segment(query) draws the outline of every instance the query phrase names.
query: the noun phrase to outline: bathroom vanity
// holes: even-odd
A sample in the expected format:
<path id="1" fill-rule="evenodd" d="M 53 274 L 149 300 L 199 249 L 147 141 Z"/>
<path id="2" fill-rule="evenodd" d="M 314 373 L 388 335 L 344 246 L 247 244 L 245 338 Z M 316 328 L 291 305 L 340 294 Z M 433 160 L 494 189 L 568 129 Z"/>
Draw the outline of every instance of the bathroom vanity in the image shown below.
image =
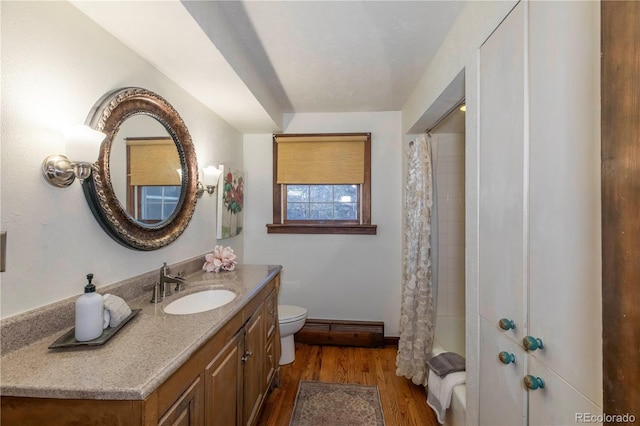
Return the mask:
<path id="1" fill-rule="evenodd" d="M 277 300 L 281 266 L 240 265 L 236 271 L 217 274 L 198 272 L 187 275 L 188 283 L 185 291 L 173 294 L 160 304 L 149 303 L 148 294 L 129 302 L 131 308 L 140 308 L 141 312 L 104 346 L 49 350 L 47 346 L 67 329 L 45 339 L 41 339 L 2 356 L 1 421 L 3 425 L 79 424 L 92 425 L 251 425 L 256 423 L 262 405 L 270 388 L 277 384 L 280 346 L 277 312 Z M 169 315 L 162 308 L 185 294 L 222 287 L 236 293 L 236 298 L 226 305 L 209 311 L 187 315 Z"/>

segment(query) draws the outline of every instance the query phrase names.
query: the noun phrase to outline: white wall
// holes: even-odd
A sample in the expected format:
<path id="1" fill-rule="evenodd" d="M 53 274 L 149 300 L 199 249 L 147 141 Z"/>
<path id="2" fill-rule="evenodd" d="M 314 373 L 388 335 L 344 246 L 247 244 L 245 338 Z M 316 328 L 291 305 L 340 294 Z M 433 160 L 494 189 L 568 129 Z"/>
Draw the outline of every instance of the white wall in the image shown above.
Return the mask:
<path id="1" fill-rule="evenodd" d="M 461 70 L 468 69 L 471 64 L 475 62 L 476 52 L 479 47 L 493 31 L 518 1 L 516 0 L 468 1 L 441 45 L 436 54 L 403 108 L 403 130 L 407 133 L 418 133 L 431 126 L 427 112 L 443 93 Z M 469 84 L 469 78 L 476 77 L 465 72 L 465 81 Z M 469 97 L 469 90 L 465 92 Z"/>
<path id="2" fill-rule="evenodd" d="M 516 1 L 498 1 L 468 2 L 414 91 L 404 107 L 402 113 L 404 132 L 420 132 L 433 123 L 426 123 L 427 113 L 458 75 L 464 69 L 465 94 L 467 106 L 465 140 L 465 272 L 466 285 L 465 299 L 466 309 L 466 354 L 467 390 L 466 423 L 470 425 L 478 424 L 479 400 L 479 360 L 478 285 L 479 254 L 478 243 L 479 173 L 478 112 L 478 49 L 514 6 Z M 554 105 L 574 99 L 563 95 L 562 90 L 555 93 Z M 565 71 L 561 66 L 558 70 L 560 74 Z"/>
<path id="3" fill-rule="evenodd" d="M 477 424 L 479 407 L 479 324 L 476 319 L 478 315 L 478 270 L 479 264 L 478 241 L 478 160 L 479 156 L 478 135 L 478 95 L 477 91 L 478 69 L 478 49 L 500 23 L 518 1 L 512 0 L 506 1 L 469 1 L 462 11 L 420 81 L 403 108 L 402 115 L 404 132 L 411 133 L 421 132 L 433 123 L 427 123 L 428 112 L 437 100 L 439 96 L 445 92 L 460 72 L 464 71 L 465 94 L 467 109 L 465 124 L 465 272 L 466 351 L 467 389 L 466 423 L 470 425 Z"/>
<path id="4" fill-rule="evenodd" d="M 308 309 L 308 318 L 316 318 L 385 321 L 385 335 L 398 336 L 401 288 L 401 226 L 402 150 L 401 117 L 399 112 L 378 112 L 374 113 L 355 113 L 303 114 L 285 115 L 285 133 L 372 132 L 372 223 L 378 226 L 377 235 L 301 235 L 267 234 L 266 224 L 272 222 L 272 138 L 270 134 L 244 136 L 244 161 L 246 173 L 245 237 L 249 242 L 245 248 L 245 260 L 249 263 L 272 263 L 284 265 L 279 303 L 300 305 Z"/>
<path id="5" fill-rule="evenodd" d="M 64 153 L 62 130 L 67 125 L 83 123 L 95 102 L 106 92 L 125 86 L 140 86 L 160 94 L 177 109 L 190 130 L 201 165 L 222 164 L 242 168 L 242 136 L 230 126 L 67 2 L 1 2 L 2 71 L 1 78 L 2 136 L 1 159 L 1 230 L 7 231 L 8 243 L 6 272 L 1 273 L 1 317 L 8 317 L 82 292 L 86 273 L 93 272 L 98 287 L 159 268 L 164 261 L 171 263 L 197 256 L 211 250 L 215 244 L 215 197 L 206 196 L 199 201 L 192 222 L 183 235 L 170 246 L 151 252 L 140 252 L 124 248 L 107 236 L 93 217 L 85 200 L 79 182 L 62 190 L 46 184 L 40 172 L 41 163 L 47 155 Z M 220 242 L 232 246 L 242 258 L 242 236 Z"/>
<path id="6" fill-rule="evenodd" d="M 435 170 L 436 174 L 438 221 L 438 303 L 437 312 L 438 316 L 465 316 L 465 214 L 464 167 L 465 163 L 464 152 L 464 134 L 432 134 L 432 142 L 435 148 L 433 152 L 437 153 Z"/>

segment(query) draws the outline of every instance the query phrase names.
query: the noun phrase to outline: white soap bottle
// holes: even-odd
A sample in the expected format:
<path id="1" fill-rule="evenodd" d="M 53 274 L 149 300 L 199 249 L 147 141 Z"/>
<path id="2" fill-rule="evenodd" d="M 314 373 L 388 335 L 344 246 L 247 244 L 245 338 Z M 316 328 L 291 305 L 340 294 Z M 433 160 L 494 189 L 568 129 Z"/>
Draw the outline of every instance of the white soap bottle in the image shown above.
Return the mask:
<path id="1" fill-rule="evenodd" d="M 103 320 L 104 301 L 103 296 L 95 292 L 95 287 L 91 282 L 93 278 L 93 274 L 87 274 L 88 283 L 84 289 L 84 294 L 77 299 L 75 305 L 75 339 L 80 342 L 92 340 L 97 338 L 103 334 Z"/>

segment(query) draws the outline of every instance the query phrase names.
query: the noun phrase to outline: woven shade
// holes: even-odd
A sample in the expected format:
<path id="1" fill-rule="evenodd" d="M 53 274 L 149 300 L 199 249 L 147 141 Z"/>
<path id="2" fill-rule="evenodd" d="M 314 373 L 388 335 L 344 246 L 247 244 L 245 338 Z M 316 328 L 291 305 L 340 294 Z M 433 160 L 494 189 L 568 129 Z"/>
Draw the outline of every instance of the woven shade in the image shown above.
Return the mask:
<path id="1" fill-rule="evenodd" d="M 289 136 L 281 135 L 276 137 L 277 147 L 277 184 L 359 184 L 364 182 L 365 148 L 366 136 L 362 135 L 308 136 Z"/>
<path id="2" fill-rule="evenodd" d="M 129 184 L 132 186 L 181 186 L 181 178 L 177 171 L 182 169 L 182 167 L 176 146 L 173 140 L 169 138 L 160 138 L 158 139 L 128 139 L 127 142 L 129 162 Z"/>

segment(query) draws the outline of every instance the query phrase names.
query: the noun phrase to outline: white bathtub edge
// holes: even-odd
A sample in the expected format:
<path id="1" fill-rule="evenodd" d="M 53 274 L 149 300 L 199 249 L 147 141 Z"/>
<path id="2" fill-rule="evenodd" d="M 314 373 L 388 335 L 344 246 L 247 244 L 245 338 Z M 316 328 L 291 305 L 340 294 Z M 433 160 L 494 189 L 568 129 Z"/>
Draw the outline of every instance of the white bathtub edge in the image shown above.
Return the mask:
<path id="1" fill-rule="evenodd" d="M 465 426 L 466 422 L 466 384 L 461 384 L 454 387 L 451 400 L 450 407 L 447 409 L 445 419 L 445 426 Z M 447 352 L 447 350 L 441 346 L 437 340 L 434 340 L 432 351 L 433 356 L 443 352 Z"/>

